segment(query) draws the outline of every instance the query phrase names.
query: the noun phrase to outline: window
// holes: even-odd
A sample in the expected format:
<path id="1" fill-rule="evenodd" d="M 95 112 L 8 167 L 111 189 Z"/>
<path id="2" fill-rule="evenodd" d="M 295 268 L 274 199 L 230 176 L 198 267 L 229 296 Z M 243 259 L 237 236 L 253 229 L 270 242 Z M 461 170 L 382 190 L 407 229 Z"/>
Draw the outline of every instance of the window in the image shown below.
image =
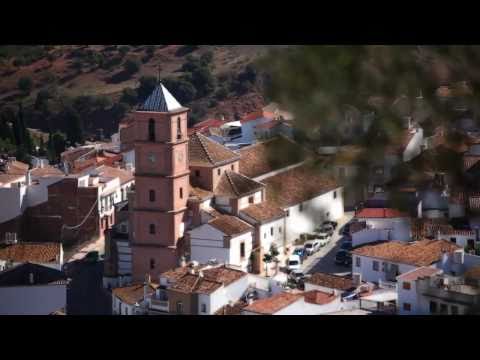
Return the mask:
<path id="1" fill-rule="evenodd" d="M 221 169 L 219 168 L 218 170 L 217 168 L 217 173 L 219 177 L 221 174 Z"/>
<path id="2" fill-rule="evenodd" d="M 180 199 L 183 199 L 183 189 L 184 188 L 180 187 L 179 192 Z"/>
<path id="3" fill-rule="evenodd" d="M 270 232 L 272 237 L 274 234 L 274 227 L 271 227 Z"/>
<path id="4" fill-rule="evenodd" d="M 403 310 L 406 311 L 411 311 L 411 304 L 409 303 L 403 303 Z"/>
<path id="5" fill-rule="evenodd" d="M 240 256 L 242 259 L 245 258 L 245 244 L 243 241 L 240 245 Z"/>
<path id="6" fill-rule="evenodd" d="M 361 259 L 360 257 L 356 257 L 356 261 L 355 259 L 356 263 L 356 267 L 360 267 L 361 265 Z"/>
<path id="7" fill-rule="evenodd" d="M 437 313 L 437 303 L 434 301 L 430 301 L 429 310 L 430 308 L 430 313 L 433 314 Z"/>
<path id="8" fill-rule="evenodd" d="M 181 123 L 181 119 L 179 116 L 177 119 L 177 140 L 180 140 L 182 137 Z"/>
<path id="9" fill-rule="evenodd" d="M 374 271 L 378 271 L 379 269 L 379 262 L 377 261 L 373 261 L 372 266 L 373 264 L 373 269 Z"/>
<path id="10" fill-rule="evenodd" d="M 149 227 L 149 232 L 150 234 L 154 234 L 156 233 L 156 229 L 155 224 L 150 224 Z"/>
<path id="11" fill-rule="evenodd" d="M 206 313 L 207 311 L 207 309 L 206 304 L 201 304 L 201 311 L 202 313 Z"/>
<path id="12" fill-rule="evenodd" d="M 289 217 L 290 216 L 290 212 L 288 209 L 286 212 L 286 216 Z"/>
<path id="13" fill-rule="evenodd" d="M 333 193 L 333 199 L 336 199 L 337 197 L 337 193 L 335 190 Z"/>
<path id="14" fill-rule="evenodd" d="M 267 237 L 267 233 L 264 233 L 264 239 L 268 238 Z"/>
<path id="15" fill-rule="evenodd" d="M 454 315 L 458 315 L 458 307 L 453 305 L 449 308 L 451 309 L 451 314 Z"/>
<path id="16" fill-rule="evenodd" d="M 402 286 L 404 290 L 409 290 L 411 289 L 411 285 L 410 282 L 403 282 L 403 286 Z"/>
<path id="17" fill-rule="evenodd" d="M 303 210 L 303 203 L 299 205 L 299 211 L 302 212 Z"/>
<path id="18" fill-rule="evenodd" d="M 455 237 L 451 237 L 450 240 L 452 242 L 456 244 L 456 238 Z"/>
<path id="19" fill-rule="evenodd" d="M 445 304 L 440 304 L 440 313 L 443 314 L 448 314 L 448 306 Z"/>
<path id="20" fill-rule="evenodd" d="M 149 201 L 151 202 L 155 202 L 156 198 L 156 194 L 154 190 L 149 190 Z"/>
<path id="21" fill-rule="evenodd" d="M 200 171 L 199 170 L 195 170 L 195 175 L 196 177 L 200 177 Z"/>
<path id="22" fill-rule="evenodd" d="M 231 165 L 231 170 L 234 171 L 234 165 Z"/>
<path id="23" fill-rule="evenodd" d="M 183 303 L 179 301 L 180 302 L 177 302 L 176 306 L 177 314 L 183 314 Z"/>
<path id="24" fill-rule="evenodd" d="M 152 271 L 155 267 L 155 261 L 154 259 L 150 259 L 150 268 Z"/>
<path id="25" fill-rule="evenodd" d="M 148 135 L 149 141 L 155 142 L 155 123 L 153 119 L 150 119 L 148 125 Z"/>
<path id="26" fill-rule="evenodd" d="M 252 196 L 248 198 L 248 200 L 249 204 L 253 204 L 254 202 L 254 196 Z"/>
<path id="27" fill-rule="evenodd" d="M 281 234 L 282 233 L 282 229 L 281 225 L 278 229 L 279 234 Z"/>

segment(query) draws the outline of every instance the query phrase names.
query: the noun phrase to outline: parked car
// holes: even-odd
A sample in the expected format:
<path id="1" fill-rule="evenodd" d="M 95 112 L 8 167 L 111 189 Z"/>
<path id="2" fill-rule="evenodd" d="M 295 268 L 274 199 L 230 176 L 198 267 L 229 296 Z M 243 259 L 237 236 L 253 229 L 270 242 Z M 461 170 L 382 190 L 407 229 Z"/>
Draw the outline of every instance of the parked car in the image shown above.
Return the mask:
<path id="1" fill-rule="evenodd" d="M 304 247 L 306 252 L 309 256 L 315 253 L 320 249 L 321 245 L 320 241 L 318 240 L 310 240 L 306 242 L 305 241 Z"/>
<path id="2" fill-rule="evenodd" d="M 336 229 L 338 225 L 338 223 L 334 221 L 324 221 L 322 225 L 325 226 L 325 225 L 329 225 L 333 226 L 334 229 Z"/>
<path id="3" fill-rule="evenodd" d="M 297 255 L 291 255 L 288 260 L 287 265 L 287 271 L 300 270 L 301 266 L 301 260 L 299 256 Z"/>
<path id="4" fill-rule="evenodd" d="M 296 247 L 293 252 L 292 254 L 294 255 L 298 255 L 300 257 L 302 264 L 303 262 L 307 256 L 306 252 L 304 247 Z"/>
<path id="5" fill-rule="evenodd" d="M 288 281 L 292 287 L 302 290 L 304 290 L 304 282 L 306 278 L 310 277 L 310 275 L 308 275 L 304 274 L 302 270 L 292 270 L 289 275 L 288 280 Z"/>
<path id="6" fill-rule="evenodd" d="M 328 233 L 331 237 L 333 235 L 334 231 L 334 227 L 332 225 L 328 224 L 326 225 L 322 225 L 322 226 L 319 231 L 320 232 Z"/>
<path id="7" fill-rule="evenodd" d="M 344 301 L 349 301 L 357 299 L 360 296 L 354 291 L 347 291 L 343 293 L 342 292 L 341 299 Z"/>
<path id="8" fill-rule="evenodd" d="M 352 257 L 350 253 L 348 251 L 344 250 L 339 250 L 336 255 L 335 258 L 335 264 L 339 265 L 348 266 L 352 264 Z"/>
<path id="9" fill-rule="evenodd" d="M 331 236 L 327 233 L 318 233 L 317 236 L 318 237 L 314 240 L 318 240 L 320 243 L 320 247 L 322 247 L 326 245 L 330 242 L 331 238 Z"/>

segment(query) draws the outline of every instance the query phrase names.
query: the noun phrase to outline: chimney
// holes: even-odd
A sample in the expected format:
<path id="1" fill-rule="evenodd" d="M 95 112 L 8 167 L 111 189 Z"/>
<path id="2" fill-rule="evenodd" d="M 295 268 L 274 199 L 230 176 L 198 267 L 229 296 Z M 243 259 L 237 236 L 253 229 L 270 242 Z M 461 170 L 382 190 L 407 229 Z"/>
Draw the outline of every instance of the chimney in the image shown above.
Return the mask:
<path id="1" fill-rule="evenodd" d="M 198 273 L 198 276 L 201 278 L 205 277 L 204 276 L 203 270 L 202 272 L 201 269 Z"/>
<path id="2" fill-rule="evenodd" d="M 34 275 L 33 273 L 29 273 L 29 282 L 32 286 L 34 283 Z"/>
<path id="3" fill-rule="evenodd" d="M 358 287 L 359 286 L 361 285 L 362 279 L 361 273 L 352 273 L 352 278 L 354 286 Z"/>
<path id="4" fill-rule="evenodd" d="M 180 261 L 180 267 L 182 267 L 183 268 L 187 266 L 187 262 L 186 261 L 185 256 L 181 256 Z"/>

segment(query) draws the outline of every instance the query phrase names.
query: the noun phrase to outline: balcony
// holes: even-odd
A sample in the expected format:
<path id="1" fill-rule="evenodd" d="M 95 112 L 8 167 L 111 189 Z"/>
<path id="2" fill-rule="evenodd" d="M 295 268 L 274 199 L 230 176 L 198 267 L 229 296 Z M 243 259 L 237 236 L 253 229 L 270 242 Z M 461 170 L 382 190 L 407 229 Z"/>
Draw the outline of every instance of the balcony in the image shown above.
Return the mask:
<path id="1" fill-rule="evenodd" d="M 445 301 L 459 303 L 467 305 L 472 305 L 480 303 L 480 288 L 466 284 L 464 279 L 456 277 L 441 278 L 441 276 L 418 281 L 418 290 L 425 296 L 444 300 Z"/>

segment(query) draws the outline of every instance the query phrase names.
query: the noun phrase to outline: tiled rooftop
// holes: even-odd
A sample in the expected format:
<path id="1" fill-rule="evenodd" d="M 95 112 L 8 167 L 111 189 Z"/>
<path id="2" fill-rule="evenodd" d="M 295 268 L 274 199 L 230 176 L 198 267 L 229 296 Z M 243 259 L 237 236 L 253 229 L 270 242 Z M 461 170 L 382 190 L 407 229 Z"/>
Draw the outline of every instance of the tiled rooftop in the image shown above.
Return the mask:
<path id="1" fill-rule="evenodd" d="M 10 260 L 16 262 L 48 263 L 58 263 L 60 260 L 61 243 L 18 243 L 16 244 L 8 245 L 4 247 L 0 246 L 0 259 L 5 260 Z"/>
<path id="2" fill-rule="evenodd" d="M 262 183 L 258 182 L 238 173 L 230 171 L 225 171 L 222 175 L 214 192 L 218 196 L 225 196 L 229 197 L 236 198 L 248 195 L 261 190 L 265 187 Z"/>
<path id="3" fill-rule="evenodd" d="M 235 216 L 227 215 L 223 214 L 215 218 L 207 223 L 211 226 L 225 234 L 231 236 L 242 234 L 249 231 L 253 231 L 253 227 L 244 221 Z"/>
<path id="4" fill-rule="evenodd" d="M 320 169 L 313 169 L 309 166 L 305 164 L 265 179 L 261 181 L 267 185 L 266 195 L 267 193 L 267 199 L 270 203 L 282 208 L 285 208 L 296 205 L 331 191 L 339 188 L 339 184 L 332 178 L 327 175 L 321 173 Z"/>
<path id="5" fill-rule="evenodd" d="M 253 204 L 246 208 L 240 211 L 256 221 L 260 222 L 264 222 L 280 218 L 285 216 L 285 212 L 279 207 L 266 201 L 258 204 Z"/>
<path id="6" fill-rule="evenodd" d="M 403 213 L 395 209 L 385 208 L 363 208 L 354 215 L 358 218 L 389 218 L 408 217 L 408 214 Z"/>
<path id="7" fill-rule="evenodd" d="M 139 283 L 124 287 L 116 288 L 112 290 L 113 295 L 120 299 L 123 302 L 127 304 L 132 305 L 143 300 L 144 294 L 144 283 Z M 155 288 L 151 283 L 146 291 L 149 296 L 155 292 Z"/>
<path id="8" fill-rule="evenodd" d="M 236 153 L 222 145 L 197 132 L 189 137 L 189 161 L 191 166 L 198 166 L 211 167 L 220 165 L 235 161 L 240 159 L 240 156 Z"/>
<path id="9" fill-rule="evenodd" d="M 352 279 L 348 277 L 335 275 L 326 273 L 322 273 L 319 272 L 314 274 L 304 282 L 324 287 L 341 290 L 348 290 L 354 287 L 354 283 Z"/>
<path id="10" fill-rule="evenodd" d="M 364 256 L 387 260 L 392 262 L 412 265 L 417 266 L 428 266 L 440 260 L 444 252 L 452 252 L 460 248 L 451 242 L 442 240 L 422 240 L 417 242 L 408 243 L 400 241 L 394 241 L 380 242 L 372 244 L 361 245 L 351 252 L 355 255 Z"/>
<path id="11" fill-rule="evenodd" d="M 245 311 L 261 314 L 270 315 L 274 314 L 288 306 L 294 303 L 303 297 L 303 294 L 295 293 L 282 292 L 268 298 L 256 300 L 251 304 L 244 308 L 244 312 Z"/>
<path id="12" fill-rule="evenodd" d="M 323 305 L 328 304 L 335 300 L 338 297 L 332 293 L 328 293 L 321 291 L 317 290 L 313 290 L 304 293 L 304 298 L 306 303 L 309 303 L 319 305 Z"/>
<path id="13" fill-rule="evenodd" d="M 398 280 L 399 279 L 403 281 L 414 281 L 418 279 L 419 278 L 429 277 L 436 274 L 440 272 L 441 270 L 431 267 L 422 267 L 418 268 L 398 276 Z"/>
<path id="14" fill-rule="evenodd" d="M 308 153 L 299 145 L 283 137 L 277 137 L 277 138 L 249 146 L 238 150 L 241 156 L 239 172 L 252 178 L 263 175 L 276 170 L 295 164 L 299 163 L 306 159 Z"/>

